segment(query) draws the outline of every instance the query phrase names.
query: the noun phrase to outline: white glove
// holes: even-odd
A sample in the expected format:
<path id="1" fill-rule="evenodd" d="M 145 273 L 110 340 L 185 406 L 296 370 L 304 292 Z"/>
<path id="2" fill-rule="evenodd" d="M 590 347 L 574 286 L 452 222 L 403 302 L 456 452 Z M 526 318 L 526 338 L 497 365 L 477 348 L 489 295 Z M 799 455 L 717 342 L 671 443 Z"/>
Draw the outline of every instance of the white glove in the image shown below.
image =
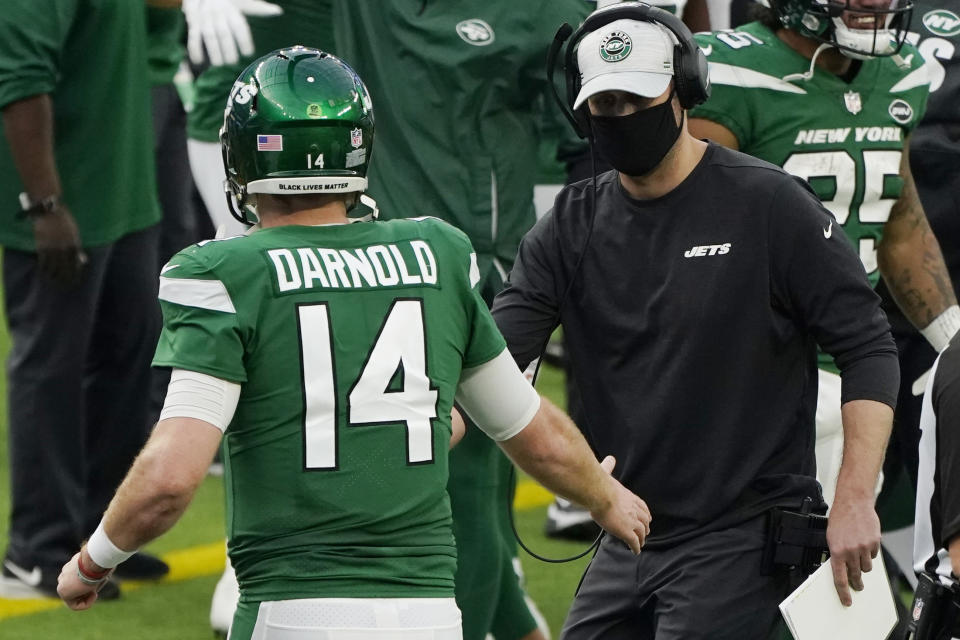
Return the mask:
<path id="1" fill-rule="evenodd" d="M 187 44 L 190 58 L 196 65 L 204 62 L 204 49 L 211 65 L 216 66 L 236 63 L 241 55 L 250 56 L 255 52 L 252 36 L 245 16 L 269 17 L 282 14 L 283 10 L 280 6 L 261 0 L 183 0 L 182 7 L 188 27 L 188 40 Z"/>

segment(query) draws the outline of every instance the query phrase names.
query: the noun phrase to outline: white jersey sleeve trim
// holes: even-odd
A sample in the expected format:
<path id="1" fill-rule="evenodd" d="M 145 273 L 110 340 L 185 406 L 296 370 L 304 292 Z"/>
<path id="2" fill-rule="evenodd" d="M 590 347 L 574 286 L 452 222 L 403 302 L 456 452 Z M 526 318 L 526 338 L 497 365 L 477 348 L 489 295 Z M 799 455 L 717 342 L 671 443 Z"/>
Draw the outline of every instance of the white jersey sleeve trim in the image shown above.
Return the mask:
<path id="1" fill-rule="evenodd" d="M 477 284 L 481 279 L 477 261 L 477 256 L 475 252 L 470 252 L 469 279 L 471 288 L 475 288 Z"/>
<path id="2" fill-rule="evenodd" d="M 890 93 L 897 93 L 907 91 L 922 86 L 931 84 L 931 74 L 934 73 L 931 68 L 932 62 L 926 59 L 923 65 L 912 71 L 895 84 L 890 90 Z"/>
<path id="3" fill-rule="evenodd" d="M 223 433 L 231 421 L 237 406 L 242 385 L 201 373 L 173 368 L 163 408 L 159 416 L 160 420 L 178 417 L 194 418 L 210 423 Z"/>
<path id="4" fill-rule="evenodd" d="M 529 424 L 540 407 L 540 397 L 526 380 L 505 348 L 498 356 L 477 367 L 463 370 L 456 395 L 456 400 L 478 427 L 492 439 L 499 442 L 513 437 Z"/>
<path id="5" fill-rule="evenodd" d="M 715 84 L 729 85 L 744 88 L 764 88 L 781 92 L 800 94 L 807 94 L 805 90 L 779 78 L 743 67 L 723 63 L 709 62 L 709 69 L 710 83 Z"/>
<path id="6" fill-rule="evenodd" d="M 224 283 L 218 280 L 202 280 L 178 278 L 169 278 L 161 276 L 158 299 L 181 305 L 229 313 L 237 313 Z"/>

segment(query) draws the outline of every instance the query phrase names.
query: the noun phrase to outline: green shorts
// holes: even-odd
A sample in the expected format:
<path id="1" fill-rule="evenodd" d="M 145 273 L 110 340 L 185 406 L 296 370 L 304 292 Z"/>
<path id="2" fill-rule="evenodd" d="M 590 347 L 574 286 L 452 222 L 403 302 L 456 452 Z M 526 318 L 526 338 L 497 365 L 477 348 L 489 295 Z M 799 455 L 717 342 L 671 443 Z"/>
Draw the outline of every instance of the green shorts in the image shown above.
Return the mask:
<path id="1" fill-rule="evenodd" d="M 448 488 L 453 515 L 453 527 L 457 545 L 458 563 L 455 586 L 457 604 L 462 612 L 463 640 L 483 640 L 489 632 L 498 640 L 517 640 L 537 628 L 537 624 L 527 605 L 513 563 L 517 553 L 516 540 L 509 524 L 507 509 L 512 501 L 513 487 L 509 484 L 510 462 L 497 446 L 472 424 L 463 439 L 451 452 Z"/>

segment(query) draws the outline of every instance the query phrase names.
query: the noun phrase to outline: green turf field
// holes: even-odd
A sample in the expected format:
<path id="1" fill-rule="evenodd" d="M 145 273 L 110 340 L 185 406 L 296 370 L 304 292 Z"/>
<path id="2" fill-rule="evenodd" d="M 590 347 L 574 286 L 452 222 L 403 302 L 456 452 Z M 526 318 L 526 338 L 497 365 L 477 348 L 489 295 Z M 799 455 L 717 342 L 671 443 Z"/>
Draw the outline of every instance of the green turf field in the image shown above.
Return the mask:
<path id="1" fill-rule="evenodd" d="M 68 610 L 56 600 L 0 600 L 0 640 L 94 640 L 118 638 L 144 640 L 210 640 L 212 636 L 208 621 L 210 597 L 223 566 L 222 484 L 220 478 L 208 477 L 182 520 L 167 534 L 150 546 L 150 550 L 167 558 L 173 568 L 167 580 L 157 584 L 126 584 L 120 601 L 99 603 L 90 611 L 77 613 Z M 587 559 L 563 565 L 547 565 L 521 553 L 529 591 L 539 605 L 555 635 L 559 630 Z M 518 496 L 517 526 L 524 540 L 538 552 L 550 556 L 566 556 L 578 552 L 585 546 L 548 540 L 541 533 L 545 516 L 547 495 L 525 478 Z M 0 546 L 5 550 L 9 507 L 9 478 L 7 452 L 6 410 L 0 412 Z M 563 405 L 561 375 L 555 370 L 544 369 L 538 387 L 555 401 Z M 5 362 L 10 345 L 4 327 L 0 327 L 0 358 Z M 6 400 L 6 376 L 0 372 L 0 404 Z"/>

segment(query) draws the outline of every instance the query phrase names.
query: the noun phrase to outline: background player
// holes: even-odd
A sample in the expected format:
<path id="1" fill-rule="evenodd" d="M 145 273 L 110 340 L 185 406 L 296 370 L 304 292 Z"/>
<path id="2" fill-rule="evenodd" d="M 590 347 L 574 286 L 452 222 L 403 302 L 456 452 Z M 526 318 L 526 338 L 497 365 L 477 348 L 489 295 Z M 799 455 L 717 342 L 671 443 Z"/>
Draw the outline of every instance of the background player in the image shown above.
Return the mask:
<path id="1" fill-rule="evenodd" d="M 373 111 L 361 79 L 338 58 L 298 46 L 258 60 L 246 70 L 231 97 L 223 138 L 228 180 L 241 212 L 255 206 L 262 228 L 248 235 L 200 244 L 181 252 L 163 270 L 160 295 L 166 321 L 154 363 L 175 368 L 161 419 L 89 544 L 63 568 L 59 593 L 72 608 L 85 609 L 95 601 L 98 583 L 133 550 L 168 529 L 182 513 L 224 436 L 230 553 L 243 591 L 230 637 L 271 638 L 271 629 L 299 627 L 305 632 L 350 626 L 342 637 L 407 637 L 404 633 L 432 629 L 435 638 L 460 638 L 459 613 L 453 600 L 455 553 L 445 488 L 453 396 L 519 465 L 557 492 L 588 505 L 600 523 L 639 553 L 651 519 L 644 503 L 605 473 L 571 422 L 537 396 L 512 361 L 479 293 L 476 257 L 463 233 L 434 218 L 351 225 L 347 213 L 366 186 L 365 174 L 373 142 Z"/>
<path id="2" fill-rule="evenodd" d="M 871 282 L 876 283 L 881 273 L 900 307 L 937 350 L 942 349 L 960 323 L 960 313 L 938 245 L 925 218 L 907 161 L 908 136 L 923 115 L 930 82 L 920 54 L 908 43 L 898 50 L 909 9 L 899 2 L 892 8 L 869 1 L 852 0 L 842 16 L 827 17 L 824 6 L 813 0 L 787 0 L 775 3 L 762 20 L 744 25 L 736 31 L 697 35 L 699 44 L 708 55 L 713 92 L 711 99 L 691 112 L 691 132 L 771 162 L 808 181 L 837 221 L 824 229 L 824 236 L 842 229 L 858 251 Z M 840 428 L 840 380 L 831 358 L 821 355 L 819 379 L 817 467 L 827 502 L 831 503 L 842 451 L 842 432 Z"/>

